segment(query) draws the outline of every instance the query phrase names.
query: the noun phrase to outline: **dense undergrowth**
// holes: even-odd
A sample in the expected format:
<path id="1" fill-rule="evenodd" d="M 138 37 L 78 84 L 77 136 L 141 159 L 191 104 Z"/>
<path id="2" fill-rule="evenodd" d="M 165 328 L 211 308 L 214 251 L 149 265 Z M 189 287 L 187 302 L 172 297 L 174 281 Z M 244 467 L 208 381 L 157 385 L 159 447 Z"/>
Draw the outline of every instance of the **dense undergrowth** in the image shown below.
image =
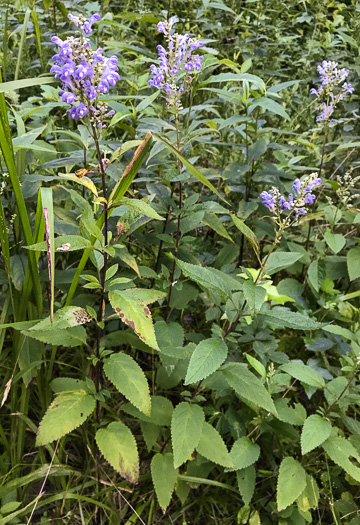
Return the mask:
<path id="1" fill-rule="evenodd" d="M 0 2 L 0 237 L 1 247 L 0 268 L 0 524 L 204 524 L 355 525 L 360 523 L 360 463 L 359 380 L 360 346 L 359 145 L 360 4 L 355 0 L 340 3 L 332 0 L 210 0 L 99 2 L 37 1 Z"/>

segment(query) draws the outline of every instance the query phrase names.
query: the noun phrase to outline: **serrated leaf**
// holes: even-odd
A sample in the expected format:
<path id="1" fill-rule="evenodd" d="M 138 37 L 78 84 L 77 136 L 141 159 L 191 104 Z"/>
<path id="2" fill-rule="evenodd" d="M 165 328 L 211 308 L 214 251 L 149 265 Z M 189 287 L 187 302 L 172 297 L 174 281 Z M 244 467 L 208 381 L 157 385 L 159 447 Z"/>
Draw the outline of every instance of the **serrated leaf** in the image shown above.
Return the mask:
<path id="1" fill-rule="evenodd" d="M 215 338 L 210 338 L 202 341 L 198 344 L 190 359 L 185 380 L 185 385 L 191 384 L 201 380 L 209 376 L 221 366 L 227 357 L 228 349 L 226 345 L 222 340 Z"/>
<path id="2" fill-rule="evenodd" d="M 239 491 L 241 495 L 245 505 L 249 505 L 253 496 L 255 490 L 256 472 L 255 467 L 252 465 L 244 469 L 240 470 L 236 472 Z"/>
<path id="3" fill-rule="evenodd" d="M 43 418 L 39 426 L 36 442 L 37 446 L 45 445 L 64 436 L 72 431 L 83 423 L 94 409 L 96 404 L 94 397 L 83 390 L 76 390 L 78 391 L 65 392 L 58 395 L 48 409 Z"/>
<path id="4" fill-rule="evenodd" d="M 347 265 L 350 281 L 360 278 L 360 247 L 355 247 L 357 248 L 351 248 L 347 254 Z"/>
<path id="5" fill-rule="evenodd" d="M 149 346 L 154 349 L 159 350 L 156 339 L 150 310 L 144 303 L 130 291 L 124 290 L 126 291 L 113 291 L 109 292 L 109 298 L 111 305 L 122 321 L 133 329 L 136 335 Z"/>
<path id="6" fill-rule="evenodd" d="M 332 251 L 336 254 L 342 250 L 346 243 L 346 240 L 344 236 L 340 234 L 335 234 L 328 230 L 325 233 L 324 238 L 326 242 Z"/>
<path id="7" fill-rule="evenodd" d="M 260 453 L 260 448 L 257 444 L 252 442 L 249 438 L 244 436 L 237 439 L 234 444 L 230 452 L 230 456 L 233 463 L 236 469 L 239 470 L 244 469 L 256 462 L 258 460 Z"/>
<path id="8" fill-rule="evenodd" d="M 131 415 L 139 420 L 161 426 L 168 426 L 171 424 L 171 420 L 173 412 L 173 406 L 170 400 L 162 396 L 151 396 L 151 417 L 147 416 L 140 411 L 134 406 L 130 402 L 121 408 L 126 413 Z"/>
<path id="9" fill-rule="evenodd" d="M 257 313 L 260 309 L 266 298 L 267 294 L 267 290 L 263 286 L 257 285 L 250 279 L 246 279 L 248 280 L 244 280 L 243 287 L 243 292 L 251 313 L 253 315 Z"/>
<path id="10" fill-rule="evenodd" d="M 91 321 L 91 317 L 85 309 L 79 307 L 65 306 L 54 313 L 53 322 L 52 326 L 50 316 L 44 319 L 30 328 L 29 327 L 29 331 L 53 330 L 57 330 L 81 325 Z"/>
<path id="11" fill-rule="evenodd" d="M 271 253 L 268 259 L 266 266 L 266 274 L 270 275 L 288 267 L 292 265 L 296 262 L 303 257 L 303 254 L 298 252 L 287 252 L 277 251 L 272 253 Z"/>
<path id="12" fill-rule="evenodd" d="M 241 290 L 241 283 L 229 275 L 214 268 L 204 267 L 198 266 L 176 259 L 177 265 L 181 269 L 185 276 L 196 282 L 207 290 L 214 291 L 224 297 L 230 297 L 232 290 Z"/>
<path id="13" fill-rule="evenodd" d="M 205 419 L 203 409 L 198 405 L 182 402 L 176 406 L 172 415 L 171 428 L 172 442 L 174 457 L 174 467 L 176 468 L 182 465 L 187 460 L 198 445 L 202 434 L 202 430 Z"/>
<path id="14" fill-rule="evenodd" d="M 104 361 L 104 371 L 107 377 L 122 394 L 136 407 L 146 415 L 150 417 L 151 413 L 151 401 L 148 383 L 144 373 L 140 367 L 133 358 L 126 354 L 122 353 L 112 355 Z"/>
<path id="15" fill-rule="evenodd" d="M 81 390 L 85 390 L 86 386 L 86 382 L 82 380 L 73 378 L 65 377 L 58 377 L 53 380 L 50 384 L 51 389 L 56 393 L 67 391 Z"/>
<path id="16" fill-rule="evenodd" d="M 293 312 L 284 308 L 278 308 L 278 307 L 268 311 L 260 314 L 262 318 L 270 324 L 277 327 L 284 328 L 290 328 L 298 330 L 316 330 L 321 328 L 325 325 L 317 321 L 298 312 Z"/>
<path id="17" fill-rule="evenodd" d="M 281 369 L 295 378 L 304 383 L 317 388 L 324 388 L 325 384 L 324 378 L 315 370 L 309 366 L 302 363 L 297 363 L 291 362 L 285 364 L 281 366 Z"/>
<path id="18" fill-rule="evenodd" d="M 293 407 L 288 406 L 288 400 L 281 398 L 273 400 L 277 411 L 277 416 L 279 420 L 288 423 L 292 425 L 303 425 L 306 418 L 306 411 L 304 407 L 300 403 L 296 403 Z"/>
<path id="19" fill-rule="evenodd" d="M 164 349 L 171 348 L 182 347 L 184 340 L 184 329 L 180 324 L 173 322 L 166 323 L 165 321 L 159 321 L 154 324 L 156 338 L 161 352 Z"/>
<path id="20" fill-rule="evenodd" d="M 302 493 L 306 486 L 306 473 L 304 469 L 298 461 L 291 457 L 285 457 L 281 463 L 279 471 L 277 489 L 277 503 L 278 511 L 283 510 L 293 503 Z"/>
<path id="21" fill-rule="evenodd" d="M 219 235 L 225 238 L 226 238 L 232 242 L 234 242 L 228 233 L 225 226 L 215 214 L 207 213 L 206 212 L 204 216 L 201 220 L 201 222 L 207 225 Z"/>
<path id="22" fill-rule="evenodd" d="M 120 475 L 132 483 L 137 483 L 139 476 L 139 459 L 136 441 L 129 428 L 124 424 L 120 422 L 112 422 L 106 428 L 102 428 L 97 431 L 95 436 L 96 442 L 101 452 L 105 458 Z"/>
<path id="23" fill-rule="evenodd" d="M 318 505 L 319 497 L 319 490 L 316 482 L 314 478 L 306 473 L 306 487 L 297 500 L 297 506 L 302 512 L 306 512 L 311 509 L 316 509 Z"/>
<path id="24" fill-rule="evenodd" d="M 239 230 L 247 239 L 250 243 L 258 259 L 260 260 L 259 257 L 260 252 L 258 240 L 256 236 L 252 231 L 242 220 L 238 218 L 235 214 L 231 213 L 230 215 L 232 219 L 234 224 Z"/>
<path id="25" fill-rule="evenodd" d="M 276 415 L 276 409 L 269 393 L 259 379 L 251 372 L 250 372 L 245 364 L 237 363 L 229 363 L 222 368 L 222 374 L 225 378 L 227 382 L 235 391 L 240 397 Z"/>
<path id="26" fill-rule="evenodd" d="M 152 208 L 150 204 L 142 200 L 136 199 L 131 199 L 126 197 L 122 197 L 119 201 L 117 201 L 112 205 L 119 205 L 123 204 L 140 212 L 150 218 L 158 220 L 166 220 L 162 217 Z"/>
<path id="27" fill-rule="evenodd" d="M 335 463 L 345 470 L 349 475 L 357 481 L 360 482 L 360 468 L 353 464 L 349 458 L 351 457 L 355 458 L 359 463 L 360 457 L 357 451 L 349 441 L 338 435 L 333 431 L 332 435 L 322 444 L 322 446 L 326 453 L 331 459 Z"/>
<path id="28" fill-rule="evenodd" d="M 178 472 L 173 465 L 173 456 L 170 452 L 166 454 L 157 454 L 152 458 L 151 465 L 151 473 L 156 495 L 163 513 L 168 506 L 178 477 Z"/>
<path id="29" fill-rule="evenodd" d="M 29 330 L 25 330 L 21 331 L 22 334 L 45 343 L 57 346 L 75 347 L 86 343 L 87 336 L 86 331 L 83 326 L 74 326 L 74 327 L 63 329 L 57 329 L 51 330 L 47 329 L 34 331 Z"/>
<path id="30" fill-rule="evenodd" d="M 306 419 L 304 423 L 301 435 L 301 449 L 303 455 L 309 452 L 319 446 L 330 436 L 332 429 L 330 422 L 318 415 L 314 414 Z"/>
<path id="31" fill-rule="evenodd" d="M 234 468 L 234 466 L 229 453 L 225 444 L 221 436 L 215 428 L 210 424 L 204 421 L 203 425 L 201 437 L 196 449 L 198 452 L 200 454 L 211 461 L 217 464 L 221 465 L 225 467 Z"/>
<path id="32" fill-rule="evenodd" d="M 63 235 L 55 238 L 55 249 L 57 252 L 64 251 L 69 252 L 84 249 L 90 247 L 91 245 L 90 241 L 80 236 L 76 235 Z M 46 251 L 46 241 L 42 241 L 42 242 L 34 244 L 28 246 L 24 246 L 25 249 L 36 251 Z"/>

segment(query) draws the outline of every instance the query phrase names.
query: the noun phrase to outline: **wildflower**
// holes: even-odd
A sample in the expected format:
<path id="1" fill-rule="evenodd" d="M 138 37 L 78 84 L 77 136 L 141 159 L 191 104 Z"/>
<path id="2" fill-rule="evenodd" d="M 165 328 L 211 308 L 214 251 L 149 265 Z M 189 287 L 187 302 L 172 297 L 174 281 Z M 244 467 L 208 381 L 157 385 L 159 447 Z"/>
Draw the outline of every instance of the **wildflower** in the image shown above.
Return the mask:
<path id="1" fill-rule="evenodd" d="M 289 194 L 288 198 L 280 194 L 279 190 L 275 186 L 268 191 L 264 191 L 259 195 L 263 200 L 262 202 L 274 215 L 273 219 L 281 223 L 281 222 L 285 223 L 289 226 L 293 223 L 298 221 L 300 217 L 307 213 L 307 204 L 312 204 L 317 196 L 311 193 L 314 188 L 322 183 L 322 179 L 318 177 L 317 173 L 312 173 L 302 181 L 299 179 L 295 179 L 292 188 L 293 192 Z M 280 216 L 285 211 L 289 212 L 284 220 L 282 221 Z"/>
<path id="2" fill-rule="evenodd" d="M 345 81 L 349 74 L 349 70 L 344 68 L 338 70 L 338 62 L 324 61 L 317 68 L 320 75 L 321 85 L 317 91 L 314 87 L 310 90 L 310 94 L 315 95 L 319 103 L 317 110 L 321 110 L 321 114 L 316 117 L 317 122 L 332 122 L 335 120 L 330 118 L 339 102 L 345 98 L 347 94 L 351 94 L 354 90 L 351 84 Z"/>
<path id="3" fill-rule="evenodd" d="M 88 21 L 80 14 L 78 18 L 69 13 L 68 18 L 82 31 L 79 38 L 71 36 L 64 41 L 56 36 L 52 38 L 52 42 L 58 46 L 61 50 L 51 58 L 55 62 L 50 71 L 55 73 L 55 78 L 59 78 L 63 85 L 59 93 L 63 102 L 71 106 L 67 112 L 71 119 L 83 118 L 88 114 L 91 122 L 99 128 L 105 127 L 103 121 L 111 114 L 106 103 L 99 101 L 98 97 L 109 92 L 111 86 L 115 86 L 120 79 L 117 66 L 118 60 L 116 56 L 104 57 L 101 47 L 94 51 L 85 35 L 92 34 L 92 25 L 101 19 L 99 14 L 92 15 Z"/>
<path id="4" fill-rule="evenodd" d="M 181 110 L 181 105 L 180 98 L 187 85 L 191 83 L 194 75 L 200 71 L 202 63 L 203 57 L 192 53 L 204 45 L 197 39 L 191 38 L 189 34 L 182 35 L 177 33 L 172 33 L 172 28 L 175 22 L 175 18 L 172 18 L 168 21 L 163 21 L 158 23 L 157 30 L 164 34 L 168 41 L 168 50 L 160 45 L 157 46 L 159 61 L 159 66 L 151 64 L 150 69 L 152 77 L 148 82 L 151 87 L 155 87 L 161 90 L 165 95 L 168 106 L 175 110 Z"/>

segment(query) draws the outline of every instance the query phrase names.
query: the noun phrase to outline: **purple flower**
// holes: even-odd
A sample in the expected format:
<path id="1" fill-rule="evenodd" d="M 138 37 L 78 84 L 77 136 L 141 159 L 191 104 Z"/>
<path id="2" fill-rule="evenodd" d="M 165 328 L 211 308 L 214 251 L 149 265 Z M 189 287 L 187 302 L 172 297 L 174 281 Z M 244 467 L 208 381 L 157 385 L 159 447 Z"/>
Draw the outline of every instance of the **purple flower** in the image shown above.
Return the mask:
<path id="1" fill-rule="evenodd" d="M 270 192 L 263 191 L 260 195 L 260 196 L 263 200 L 262 202 L 270 211 L 275 212 L 276 198 L 273 192 L 273 190 L 268 191 Z"/>

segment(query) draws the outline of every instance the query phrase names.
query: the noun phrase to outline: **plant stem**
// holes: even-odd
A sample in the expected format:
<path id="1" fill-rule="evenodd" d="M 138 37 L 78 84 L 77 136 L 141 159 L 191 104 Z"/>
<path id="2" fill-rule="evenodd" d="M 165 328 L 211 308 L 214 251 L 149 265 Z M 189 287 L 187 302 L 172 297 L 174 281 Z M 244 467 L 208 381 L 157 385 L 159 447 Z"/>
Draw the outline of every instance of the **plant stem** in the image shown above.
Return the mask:
<path id="1" fill-rule="evenodd" d="M 176 265 L 176 257 L 178 253 L 181 235 L 180 230 L 181 219 L 182 199 L 182 184 L 180 181 L 179 186 L 179 211 L 177 221 L 176 241 L 175 248 L 173 265 L 170 277 L 170 284 L 167 301 L 166 321 L 169 319 L 171 312 L 170 304 L 173 286 L 174 277 L 175 273 Z M 180 152 L 180 139 L 179 132 L 178 115 L 176 113 L 175 125 L 176 123 L 177 148 Z M 179 174 L 181 173 L 181 163 L 179 158 L 177 162 Z"/>

